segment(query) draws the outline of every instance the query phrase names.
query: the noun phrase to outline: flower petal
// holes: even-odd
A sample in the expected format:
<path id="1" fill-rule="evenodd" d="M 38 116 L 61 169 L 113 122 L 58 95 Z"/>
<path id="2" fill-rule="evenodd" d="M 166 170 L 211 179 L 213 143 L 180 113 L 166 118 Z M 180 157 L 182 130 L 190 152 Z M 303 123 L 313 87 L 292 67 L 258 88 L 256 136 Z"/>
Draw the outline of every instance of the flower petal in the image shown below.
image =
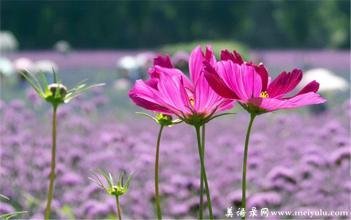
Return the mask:
<path id="1" fill-rule="evenodd" d="M 164 103 L 157 94 L 157 91 L 150 87 L 141 80 L 137 80 L 134 86 L 129 92 L 129 96 L 134 103 L 139 106 L 146 109 L 162 113 L 171 114 L 172 114 L 172 112 Z"/>
<path id="2" fill-rule="evenodd" d="M 217 106 L 213 105 L 219 100 L 224 99 L 218 95 L 215 91 L 211 89 L 204 75 L 204 72 L 201 72 L 198 80 L 196 85 L 195 86 L 195 111 L 199 113 L 211 114 L 215 109 Z"/>
<path id="3" fill-rule="evenodd" d="M 234 104 L 235 101 L 228 99 L 224 99 L 224 100 L 222 99 L 217 105 L 217 110 L 218 112 L 223 111 L 229 110 L 233 108 Z"/>
<path id="4" fill-rule="evenodd" d="M 266 91 L 267 89 L 268 84 L 268 80 L 269 76 L 268 77 L 268 72 L 263 64 L 262 63 L 256 66 L 254 66 L 257 73 L 260 75 L 262 83 L 262 91 Z"/>
<path id="5" fill-rule="evenodd" d="M 174 110 L 176 114 L 180 115 L 186 113 L 184 114 L 188 114 L 191 112 L 184 101 L 183 97 L 179 94 L 180 90 L 181 78 L 180 76 L 172 75 L 161 74 L 160 76 L 160 80 L 158 84 L 158 89 L 160 92 L 160 96 L 164 102 L 168 104 Z"/>
<path id="6" fill-rule="evenodd" d="M 207 81 L 211 87 L 216 93 L 225 98 L 234 99 L 238 99 L 238 97 L 227 85 L 217 72 L 209 63 L 205 61 L 204 64 L 205 66 L 204 71 L 205 77 Z"/>
<path id="7" fill-rule="evenodd" d="M 298 95 L 310 92 L 317 92 L 319 88 L 319 84 L 318 82 L 314 80 L 315 81 L 313 81 L 309 83 L 303 88 L 299 91 L 297 95 Z"/>
<path id="8" fill-rule="evenodd" d="M 157 87 L 158 79 L 156 78 L 151 78 L 147 80 L 146 79 L 145 84 L 146 84 L 154 89 L 158 90 L 157 89 Z"/>
<path id="9" fill-rule="evenodd" d="M 155 71 L 159 74 L 159 78 L 162 74 L 169 76 L 178 76 L 182 78 L 183 78 L 184 83 L 185 87 L 189 89 L 189 90 L 193 90 L 193 84 L 179 69 L 173 68 L 167 68 L 159 66 L 156 66 L 154 67 Z"/>
<path id="10" fill-rule="evenodd" d="M 154 66 L 158 65 L 159 66 L 169 68 L 173 68 L 173 66 L 171 62 L 170 56 L 169 55 L 161 56 L 163 55 L 159 55 L 155 58 L 154 59 Z"/>
<path id="11" fill-rule="evenodd" d="M 241 100 L 246 101 L 251 98 L 259 96 L 262 89 L 262 84 L 261 79 L 259 75 L 253 66 L 246 64 L 239 65 L 230 61 L 222 61 L 217 63 L 217 71 L 221 77 L 228 86 Z"/>
<path id="12" fill-rule="evenodd" d="M 257 98 L 251 99 L 248 103 L 259 107 L 267 111 L 275 111 L 281 109 L 289 109 L 296 108 L 308 105 L 318 104 L 325 103 L 323 102 L 327 101 L 318 94 L 313 92 L 309 92 L 294 97 L 289 99 L 264 98 Z"/>
<path id="13" fill-rule="evenodd" d="M 268 80 L 268 72 L 263 64 L 256 65 L 250 62 L 249 62 L 245 64 L 249 65 L 253 66 L 258 74 L 260 75 L 262 83 L 262 90 L 265 91 L 267 90 Z M 244 61 L 240 54 L 238 52 L 234 51 L 231 53 L 227 50 L 223 50 L 221 53 L 221 60 L 230 60 L 235 63 L 240 64 L 240 65 L 244 63 Z"/>
<path id="14" fill-rule="evenodd" d="M 201 72 L 198 80 L 195 86 L 195 107 L 194 105 L 195 112 L 208 116 L 217 111 L 223 111 L 233 106 L 234 105 L 229 105 L 234 102 L 230 99 L 224 98 L 219 95 L 212 89 L 208 83 L 208 82 L 205 77 L 205 72 Z"/>
<path id="15" fill-rule="evenodd" d="M 267 91 L 270 97 L 272 98 L 274 97 L 279 98 L 291 91 L 296 87 L 301 80 L 302 78 L 302 71 L 298 69 L 294 69 L 291 73 L 282 72 L 278 77 L 271 82 L 269 86 Z"/>
<path id="16" fill-rule="evenodd" d="M 197 46 L 191 53 L 189 59 L 189 69 L 190 77 L 193 83 L 196 84 L 204 67 L 203 63 L 205 60 L 211 64 L 213 65 L 215 62 L 215 57 L 212 50 L 209 46 L 207 47 L 206 48 L 205 55 L 202 51 L 201 47 L 199 46 Z"/>
<path id="17" fill-rule="evenodd" d="M 148 72 L 151 78 L 159 78 L 159 73 L 155 68 L 155 66 L 158 66 L 166 68 L 173 68 L 173 66 L 170 59 L 169 55 L 161 56 L 163 55 L 158 55 L 155 59 L 154 57 L 153 66 L 148 69 Z"/>
<path id="18" fill-rule="evenodd" d="M 180 93 L 184 106 L 190 110 L 192 110 L 192 106 L 190 102 L 190 97 L 189 97 L 185 87 L 183 78 L 180 78 L 180 85 L 179 89 Z"/>
<path id="19" fill-rule="evenodd" d="M 240 64 L 244 63 L 244 62 L 240 54 L 234 50 L 233 53 L 231 53 L 227 50 L 222 50 L 221 53 L 221 60 L 230 60 L 235 63 Z"/>

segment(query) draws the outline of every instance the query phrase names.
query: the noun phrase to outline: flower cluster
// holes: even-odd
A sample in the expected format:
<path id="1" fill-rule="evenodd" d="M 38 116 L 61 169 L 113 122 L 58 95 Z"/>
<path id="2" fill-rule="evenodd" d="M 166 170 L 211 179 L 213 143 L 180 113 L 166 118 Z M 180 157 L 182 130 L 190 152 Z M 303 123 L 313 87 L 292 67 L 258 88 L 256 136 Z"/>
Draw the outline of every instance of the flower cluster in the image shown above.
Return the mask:
<path id="1" fill-rule="evenodd" d="M 169 56 L 159 56 L 155 58 L 153 67 L 149 69 L 150 79 L 146 81 L 137 80 L 134 87 L 130 90 L 129 97 L 138 105 L 149 110 L 166 114 L 178 116 L 181 120 L 193 125 L 200 125 L 205 123 L 211 119 L 215 113 L 227 110 L 233 107 L 233 101 L 229 99 L 220 97 L 210 86 L 204 76 L 203 65 L 204 61 L 214 64 L 216 61 L 213 52 L 209 46 L 204 53 L 200 47 L 196 47 L 192 52 L 189 58 L 189 73 L 190 77 L 188 77 L 180 70 L 173 67 Z"/>
<path id="2" fill-rule="evenodd" d="M 199 219 L 203 218 L 204 201 L 202 193 L 206 192 L 208 210 L 210 219 L 214 219 L 209 185 L 207 179 L 205 164 L 205 125 L 211 120 L 221 115 L 216 113 L 232 109 L 234 101 L 238 101 L 241 106 L 250 113 L 250 120 L 246 134 L 242 169 L 242 193 L 241 208 L 246 211 L 246 177 L 249 139 L 254 119 L 257 115 L 282 109 L 296 108 L 301 106 L 324 103 L 326 100 L 316 93 L 320 85 L 315 81 L 310 82 L 295 95 L 289 97 L 288 95 L 300 82 L 302 78 L 302 70 L 295 69 L 290 73 L 283 72 L 271 82 L 268 72 L 263 64 L 256 64 L 244 61 L 239 53 L 235 51 L 231 53 L 227 50 L 221 51 L 221 60 L 217 62 L 211 47 L 207 47 L 204 53 L 199 45 L 191 53 L 189 59 L 189 78 L 179 69 L 174 68 L 168 56 L 155 58 L 153 67 L 148 71 L 151 78 L 146 81 L 138 80 L 129 93 L 130 98 L 140 107 L 157 112 L 176 116 L 182 121 L 195 127 L 198 146 L 200 165 L 200 192 Z M 158 220 L 162 218 L 158 188 L 158 171 L 160 138 L 162 131 L 162 126 L 159 134 L 156 148 L 155 175 L 155 186 L 157 214 Z"/>
<path id="3" fill-rule="evenodd" d="M 152 111 L 175 115 L 189 123 L 205 122 L 214 114 L 218 112 L 227 110 L 233 107 L 233 100 L 237 100 L 248 112 L 259 113 L 301 107 L 307 105 L 324 103 L 326 100 L 316 93 L 320 85 L 315 80 L 309 83 L 295 95 L 289 97 L 289 93 L 296 88 L 302 78 L 302 71 L 296 68 L 290 72 L 282 72 L 278 77 L 271 81 L 268 72 L 262 63 L 257 65 L 250 62 L 245 62 L 238 52 L 234 51 L 232 53 L 227 50 L 221 51 L 221 60 L 217 62 L 210 47 L 207 47 L 204 53 L 198 45 L 192 52 L 189 58 L 189 69 L 190 79 L 183 73 L 179 70 L 174 68 L 168 56 L 155 58 L 153 67 L 148 70 L 150 77 L 147 81 L 138 80 L 129 94 L 130 98 L 138 105 Z"/>

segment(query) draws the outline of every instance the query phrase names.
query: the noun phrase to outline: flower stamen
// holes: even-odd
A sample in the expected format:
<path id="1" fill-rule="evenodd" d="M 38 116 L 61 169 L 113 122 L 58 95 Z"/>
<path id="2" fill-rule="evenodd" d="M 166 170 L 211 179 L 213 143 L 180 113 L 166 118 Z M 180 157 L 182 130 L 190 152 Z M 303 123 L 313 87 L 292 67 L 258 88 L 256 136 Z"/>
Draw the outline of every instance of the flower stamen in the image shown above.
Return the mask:
<path id="1" fill-rule="evenodd" d="M 189 98 L 189 99 L 190 104 L 193 108 L 195 104 L 194 98 Z"/>
<path id="2" fill-rule="evenodd" d="M 269 98 L 269 95 L 267 91 L 262 91 L 259 96 L 261 98 Z"/>

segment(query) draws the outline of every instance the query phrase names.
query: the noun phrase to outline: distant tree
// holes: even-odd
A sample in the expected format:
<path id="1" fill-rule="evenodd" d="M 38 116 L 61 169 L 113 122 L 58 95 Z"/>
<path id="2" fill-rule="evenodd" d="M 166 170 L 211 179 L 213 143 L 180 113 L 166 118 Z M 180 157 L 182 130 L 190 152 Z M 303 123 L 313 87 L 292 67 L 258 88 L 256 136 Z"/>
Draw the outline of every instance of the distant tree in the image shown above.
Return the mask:
<path id="1" fill-rule="evenodd" d="M 13 0 L 1 0 L 0 15 L 0 25 L 2 30 L 11 30 L 18 39 L 22 49 L 30 49 L 51 48 L 58 40 L 66 40 L 75 48 L 151 48 L 170 43 L 185 42 L 204 39 L 214 40 L 221 39 L 231 39 L 241 41 L 255 48 L 293 47 L 350 48 L 350 0 L 344 0 L 282 0 L 248 1 L 244 0 L 230 1 L 223 0 L 219 1 L 158 1 L 154 0 L 146 1 L 107 1 L 99 0 L 51 1 L 37 0 L 33 1 Z"/>

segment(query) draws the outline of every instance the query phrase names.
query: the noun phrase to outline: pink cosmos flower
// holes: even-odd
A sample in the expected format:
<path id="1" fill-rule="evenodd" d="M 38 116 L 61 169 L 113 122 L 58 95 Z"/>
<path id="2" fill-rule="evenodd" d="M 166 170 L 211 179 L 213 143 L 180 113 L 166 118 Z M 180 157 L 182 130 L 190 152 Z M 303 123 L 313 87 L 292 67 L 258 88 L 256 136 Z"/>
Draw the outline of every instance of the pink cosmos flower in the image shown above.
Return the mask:
<path id="1" fill-rule="evenodd" d="M 296 68 L 290 72 L 283 72 L 271 82 L 267 71 L 263 64 L 256 65 L 251 63 L 244 62 L 241 56 L 235 51 L 231 54 L 227 49 L 221 52 L 221 61 L 214 64 L 205 61 L 205 76 L 212 89 L 214 89 L 221 97 L 237 100 L 247 110 L 252 113 L 258 114 L 283 109 L 290 109 L 308 105 L 324 103 L 326 100 L 316 93 L 319 88 L 319 83 L 315 81 L 309 83 L 296 94 L 292 96 L 288 94 L 298 85 L 302 78 L 302 71 Z"/>
<path id="2" fill-rule="evenodd" d="M 204 76 L 204 61 L 212 65 L 216 63 L 215 57 L 211 49 L 207 47 L 204 53 L 199 45 L 192 52 L 189 58 L 189 67 L 190 79 L 178 69 L 174 68 L 170 60 L 169 56 L 159 56 L 154 59 L 154 65 L 149 70 L 150 79 L 145 81 L 141 80 L 137 80 L 133 88 L 130 90 L 129 95 L 133 102 L 140 107 L 160 113 L 177 116 L 186 122 L 190 124 L 207 122 L 215 113 L 232 108 L 233 104 L 232 100 L 219 96 L 215 91 L 211 89 L 207 81 Z"/>

